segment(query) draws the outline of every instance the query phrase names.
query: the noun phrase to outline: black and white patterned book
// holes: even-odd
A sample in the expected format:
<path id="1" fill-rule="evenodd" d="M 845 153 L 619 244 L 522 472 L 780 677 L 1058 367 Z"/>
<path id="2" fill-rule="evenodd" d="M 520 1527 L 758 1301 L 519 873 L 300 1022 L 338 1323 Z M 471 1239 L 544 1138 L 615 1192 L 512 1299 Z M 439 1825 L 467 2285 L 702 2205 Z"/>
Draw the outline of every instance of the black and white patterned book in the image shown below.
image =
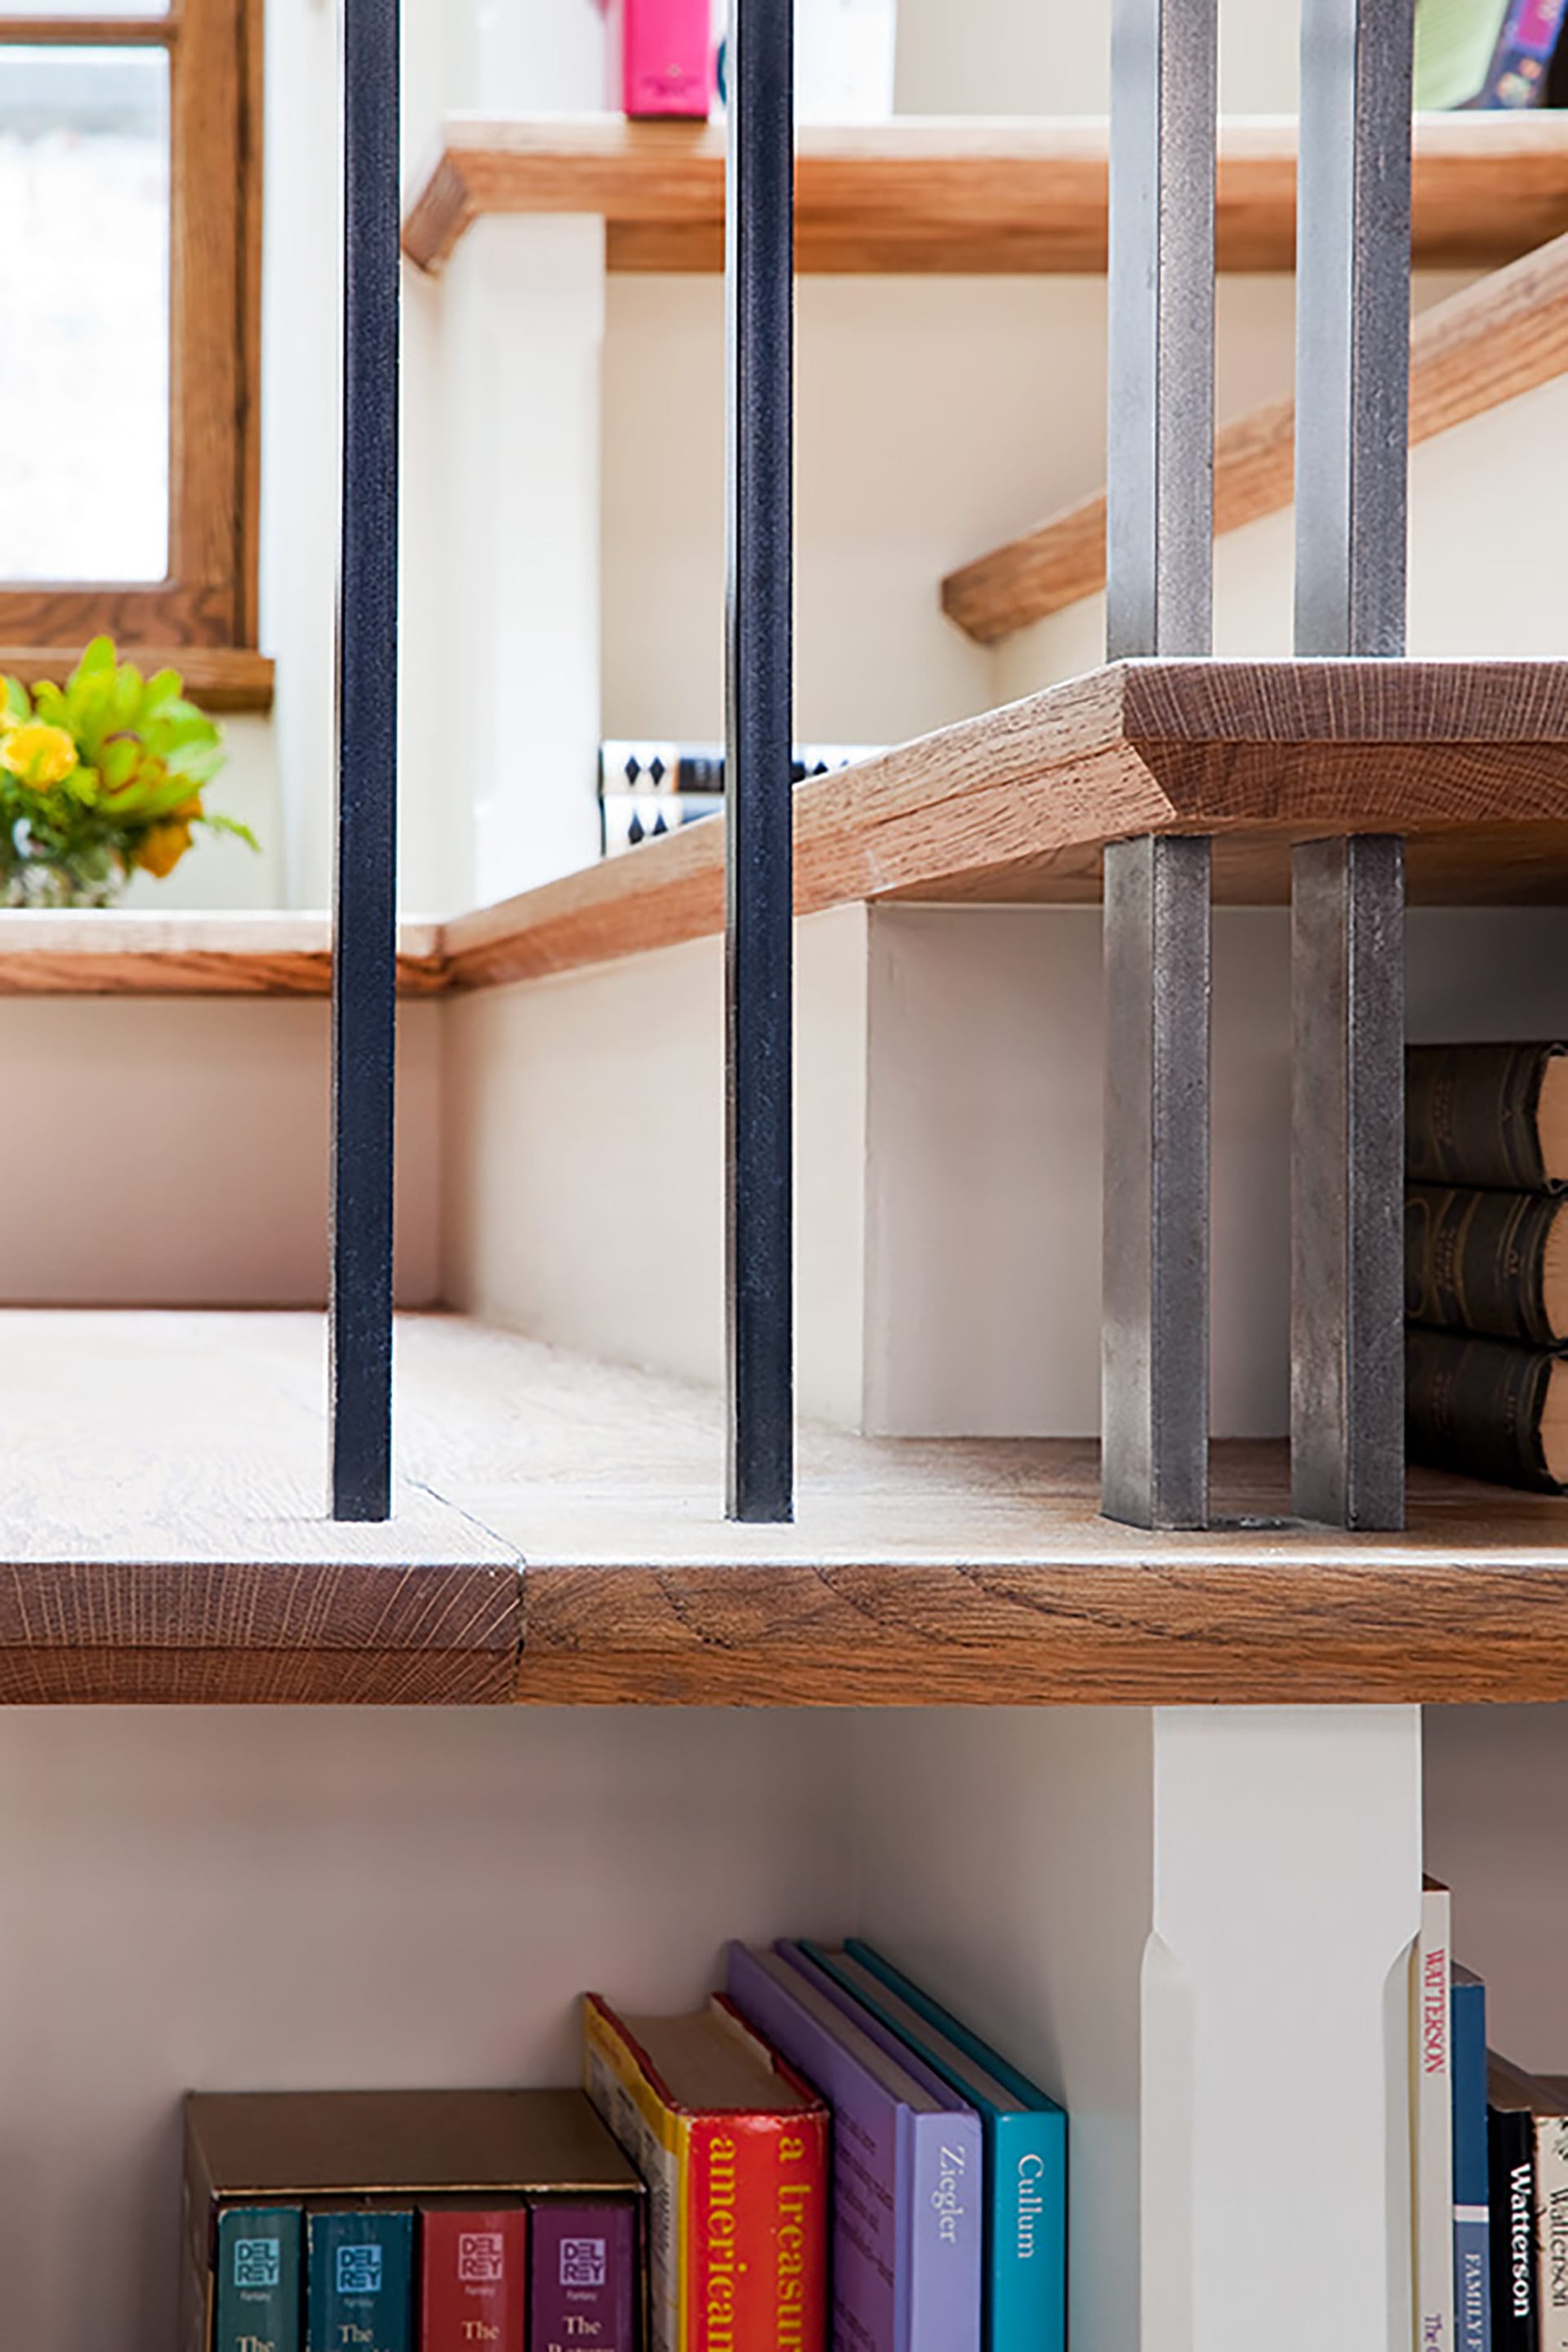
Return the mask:
<path id="1" fill-rule="evenodd" d="M 613 795 L 721 795 L 724 788 L 724 749 L 722 745 L 614 740 L 602 742 L 600 755 L 600 794 L 606 799 Z M 874 754 L 881 745 L 805 744 L 795 747 L 792 767 L 793 781 L 797 783 L 845 768 Z"/>

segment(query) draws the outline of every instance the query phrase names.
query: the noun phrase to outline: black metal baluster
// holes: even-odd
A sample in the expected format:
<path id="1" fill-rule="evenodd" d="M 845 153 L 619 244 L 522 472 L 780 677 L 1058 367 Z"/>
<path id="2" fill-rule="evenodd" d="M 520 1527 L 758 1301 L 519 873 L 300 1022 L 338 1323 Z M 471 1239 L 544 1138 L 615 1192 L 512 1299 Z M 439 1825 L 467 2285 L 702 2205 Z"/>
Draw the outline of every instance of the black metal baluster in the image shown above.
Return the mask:
<path id="1" fill-rule="evenodd" d="M 332 1127 L 331 1333 L 332 1516 L 337 1519 L 385 1519 L 391 1508 L 394 1117 L 395 1035 L 399 256 L 399 0 L 344 0 L 344 301 L 342 511 L 338 649 L 339 741 L 332 1020 Z"/>
<path id="2" fill-rule="evenodd" d="M 1107 1026 L 1102 1339 L 1102 1508 L 1109 1517 L 1148 1528 L 1203 1526 L 1208 1512 L 1209 1349 L 1210 845 L 1206 840 L 1149 836 L 1110 845 L 1103 858 Z M 1109 657 L 1208 654 L 1212 640 L 1216 0 L 1115 0 L 1112 11 L 1107 601 Z"/>
<path id="3" fill-rule="evenodd" d="M 785 1521 L 793 1516 L 792 797 L 793 280 L 793 0 L 731 0 L 726 276 L 728 396 L 726 1111 L 726 1267 L 729 1515 L 737 1520 Z"/>
<path id="4" fill-rule="evenodd" d="M 1350 1528 L 1398 1528 L 1404 1519 L 1403 1202 L 1404 1033 L 1404 845 L 1393 837 L 1366 835 L 1300 844 L 1293 853 L 1294 1128 L 1292 1156 L 1292 1490 L 1299 1515 Z M 1413 0 L 1304 0 L 1298 268 L 1296 652 L 1302 656 L 1398 656 L 1405 648 Z"/>

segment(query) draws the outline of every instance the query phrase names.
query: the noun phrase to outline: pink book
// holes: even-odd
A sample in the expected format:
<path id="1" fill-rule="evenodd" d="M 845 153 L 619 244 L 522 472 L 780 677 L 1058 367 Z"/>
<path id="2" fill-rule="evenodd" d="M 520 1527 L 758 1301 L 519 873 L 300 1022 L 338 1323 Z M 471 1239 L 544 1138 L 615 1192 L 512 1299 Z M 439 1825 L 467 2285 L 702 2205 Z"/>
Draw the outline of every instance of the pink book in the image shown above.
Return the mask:
<path id="1" fill-rule="evenodd" d="M 710 0 L 620 0 L 623 111 L 631 118 L 670 117 L 706 120 L 712 98 L 714 58 L 710 29 Z"/>

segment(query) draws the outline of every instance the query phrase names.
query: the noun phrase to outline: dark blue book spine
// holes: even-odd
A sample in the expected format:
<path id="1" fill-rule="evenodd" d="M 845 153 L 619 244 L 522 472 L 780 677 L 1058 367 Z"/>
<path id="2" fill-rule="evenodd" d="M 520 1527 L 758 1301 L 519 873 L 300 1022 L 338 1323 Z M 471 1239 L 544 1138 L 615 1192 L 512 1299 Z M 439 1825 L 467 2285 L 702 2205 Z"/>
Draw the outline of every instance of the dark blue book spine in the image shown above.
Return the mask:
<path id="1" fill-rule="evenodd" d="M 315 2212 L 308 2218 L 308 2352 L 413 2352 L 413 2214 L 408 2210 Z"/>
<path id="2" fill-rule="evenodd" d="M 1451 1985 L 1451 2065 L 1453 2130 L 1456 2352 L 1491 2352 L 1491 2336 L 1486 2009 L 1484 1983 L 1465 1969 L 1454 1968 Z"/>
<path id="3" fill-rule="evenodd" d="M 213 2352 L 300 2352 L 302 2310 L 301 2244 L 302 2219 L 299 2207 L 226 2209 L 218 2219 L 215 2261 Z"/>

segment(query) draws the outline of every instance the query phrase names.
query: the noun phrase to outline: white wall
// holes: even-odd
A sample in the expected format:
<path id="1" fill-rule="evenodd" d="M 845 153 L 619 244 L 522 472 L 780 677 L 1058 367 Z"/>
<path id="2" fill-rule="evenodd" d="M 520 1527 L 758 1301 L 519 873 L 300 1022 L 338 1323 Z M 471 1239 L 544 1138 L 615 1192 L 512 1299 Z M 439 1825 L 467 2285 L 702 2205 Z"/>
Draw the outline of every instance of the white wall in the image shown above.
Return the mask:
<path id="1" fill-rule="evenodd" d="M 310 1306 L 326 1298 L 330 1025 L 325 1000 L 279 1000 L 10 997 L 0 999 L 0 1063 L 13 1115 L 0 1122 L 0 1189 L 27 1208 L 0 1233 L 0 1300 L 6 1304 Z M 398 1297 L 410 1307 L 438 1297 L 440 1029 L 437 1005 L 414 1003 L 400 1010 L 396 1238 Z"/>
<path id="2" fill-rule="evenodd" d="M 897 105 L 902 113 L 1104 113 L 1110 105 L 1109 0 L 899 0 Z M 1232 112 L 1293 112 L 1298 100 L 1298 9 L 1232 0 L 1220 10 L 1221 103 Z"/>
<path id="3" fill-rule="evenodd" d="M 950 1709 L 865 1711 L 854 1719 L 854 1780 L 864 1821 L 861 1906 L 864 1931 L 996 2043 L 1069 2111 L 1069 2339 L 1087 2352 L 1130 2352 L 1139 2341 L 1138 2222 L 1141 2075 L 1141 1979 L 1153 1903 L 1153 1751 L 1151 1717 L 1145 1709 Z"/>
<path id="4" fill-rule="evenodd" d="M 1425 1714 L 1426 1867 L 1454 1889 L 1454 1956 L 1487 1981 L 1489 2044 L 1529 2070 L 1557 2074 L 1568 2071 L 1568 1983 L 1561 1961 L 1568 1934 L 1568 1825 L 1561 1798 L 1568 1753 L 1568 1706 L 1429 1707 Z"/>
<path id="5" fill-rule="evenodd" d="M 589 1986 L 647 2009 L 695 2007 L 717 1976 L 723 1940 L 855 1927 L 854 1824 L 843 1799 L 844 1722 L 829 1714 L 509 1710 L 6 1710 L 0 1717 L 0 1877 L 8 1891 L 0 1947 L 0 2260 L 6 2345 L 35 2352 L 171 2352 L 180 2248 L 179 2102 L 184 2090 L 569 2084 L 577 2074 L 578 1995 Z"/>
<path id="6" fill-rule="evenodd" d="M 717 1381 L 722 1370 L 722 950 L 717 937 L 552 979 L 459 996 L 448 1002 L 442 1186 L 447 1218 L 443 1295 L 454 1305 L 552 1341 L 702 1381 Z M 796 971 L 798 1378 L 803 1411 L 854 1426 L 860 1421 L 865 1173 L 866 913 L 856 906 L 813 918 L 799 928 Z"/>
<path id="7" fill-rule="evenodd" d="M 1568 641 L 1568 590 L 1553 553 L 1568 526 L 1568 471 L 1549 454 L 1560 447 L 1568 410 L 1568 378 L 1558 378 L 1417 445 L 1411 452 L 1408 651 L 1414 656 L 1559 656 Z M 1292 640 L 1294 512 L 1288 508 L 1224 535 L 1215 544 L 1215 650 L 1231 657 L 1289 655 Z M 996 648 L 993 674 L 995 699 L 1010 699 L 1092 667 L 1104 657 L 1104 596 L 1100 593 L 1032 625 Z M 1426 308 L 1466 281 L 1447 275 L 1425 274 L 1416 281 L 1414 308 Z M 1282 321 L 1274 356 L 1279 394 L 1289 390 L 1291 361 Z M 1237 282 L 1237 286 L 1273 283 L 1280 300 L 1290 299 L 1290 280 Z"/>

